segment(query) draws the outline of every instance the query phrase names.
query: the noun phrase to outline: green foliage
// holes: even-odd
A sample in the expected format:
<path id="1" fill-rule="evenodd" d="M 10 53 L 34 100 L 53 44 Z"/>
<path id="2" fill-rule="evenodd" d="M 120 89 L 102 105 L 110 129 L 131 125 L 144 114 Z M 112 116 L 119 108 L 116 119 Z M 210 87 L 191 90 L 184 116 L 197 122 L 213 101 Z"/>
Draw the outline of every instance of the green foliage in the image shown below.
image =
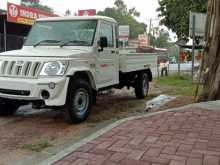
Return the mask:
<path id="1" fill-rule="evenodd" d="M 168 48 L 168 51 L 171 62 L 176 62 L 178 61 L 172 61 L 173 57 L 175 60 L 177 60 L 179 55 L 179 51 L 178 47 L 174 44 L 170 44 L 172 45 Z"/>
<path id="2" fill-rule="evenodd" d="M 68 8 L 65 13 L 65 16 L 70 16 L 71 14 L 71 12 Z"/>
<path id="3" fill-rule="evenodd" d="M 174 32 L 176 32 L 179 39 L 180 38 L 188 38 L 189 32 L 189 15 L 190 11 L 195 12 L 206 12 L 207 10 L 207 4 L 208 0 L 159 0 L 159 4 L 160 6 L 157 10 L 160 14 L 158 15 L 162 18 L 160 23 L 166 26 Z"/>
<path id="4" fill-rule="evenodd" d="M 140 12 L 137 11 L 135 7 L 134 7 L 130 9 L 129 10 L 129 14 L 134 16 L 139 17 L 140 16 Z"/>
<path id="5" fill-rule="evenodd" d="M 194 96 L 195 92 L 196 84 L 194 84 L 190 75 L 179 75 L 175 74 L 167 77 L 163 77 L 158 80 L 158 84 L 161 86 L 166 88 L 168 90 L 164 92 L 167 94 L 174 95 L 192 96 Z"/>
<path id="6" fill-rule="evenodd" d="M 21 4 L 28 7 L 31 7 L 46 11 L 52 13 L 54 12 L 53 9 L 48 6 L 44 5 L 41 4 L 40 0 L 21 0 Z"/>
<path id="7" fill-rule="evenodd" d="M 188 51 L 185 53 L 187 54 L 186 59 L 188 61 L 192 61 L 192 52 Z"/>
<path id="8" fill-rule="evenodd" d="M 155 37 L 151 35 L 151 39 L 150 42 L 151 40 L 151 45 L 152 45 L 158 48 L 167 48 L 171 46 L 169 34 L 167 31 L 161 30 L 159 32 L 159 36 L 157 37 Z"/>
<path id="9" fill-rule="evenodd" d="M 139 34 L 143 34 L 145 31 L 146 26 L 144 23 L 140 23 L 134 18 L 140 16 L 140 14 L 135 8 L 127 9 L 127 5 L 121 0 L 116 0 L 115 2 L 115 6 L 111 8 L 107 8 L 103 11 L 99 11 L 97 14 L 99 15 L 111 17 L 115 19 L 119 24 L 120 25 L 129 25 L 130 27 L 130 38 L 137 38 Z"/>

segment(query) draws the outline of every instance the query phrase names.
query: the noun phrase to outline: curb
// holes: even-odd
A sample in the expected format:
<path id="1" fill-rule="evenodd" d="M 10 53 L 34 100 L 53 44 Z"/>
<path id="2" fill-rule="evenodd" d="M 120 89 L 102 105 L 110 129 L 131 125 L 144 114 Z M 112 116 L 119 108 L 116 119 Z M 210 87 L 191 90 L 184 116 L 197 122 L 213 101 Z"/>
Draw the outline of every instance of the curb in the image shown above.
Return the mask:
<path id="1" fill-rule="evenodd" d="M 216 101 L 214 102 L 210 102 L 198 103 L 192 104 L 178 108 L 168 109 L 168 110 L 156 112 L 140 116 L 131 117 L 119 120 L 100 130 L 87 137 L 76 143 L 70 146 L 64 150 L 46 160 L 38 164 L 40 165 L 49 165 L 55 163 L 76 150 L 80 147 L 102 135 L 116 127 L 125 122 L 131 120 L 137 119 L 154 116 L 155 115 L 164 113 L 168 112 L 185 110 L 191 108 L 200 108 L 210 110 L 220 110 L 220 101 Z"/>

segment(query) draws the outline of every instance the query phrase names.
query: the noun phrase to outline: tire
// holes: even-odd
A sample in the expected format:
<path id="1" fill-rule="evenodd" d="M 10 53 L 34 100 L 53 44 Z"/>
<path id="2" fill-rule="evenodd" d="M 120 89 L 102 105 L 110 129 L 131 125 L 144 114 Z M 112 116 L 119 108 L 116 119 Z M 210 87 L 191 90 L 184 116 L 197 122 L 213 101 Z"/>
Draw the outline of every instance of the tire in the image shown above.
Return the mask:
<path id="1" fill-rule="evenodd" d="M 97 99 L 97 91 L 93 90 L 92 101 L 92 105 L 96 105 Z"/>
<path id="2" fill-rule="evenodd" d="M 67 118 L 70 123 L 80 123 L 86 120 L 88 117 L 90 113 L 92 104 L 92 90 L 88 82 L 82 79 L 77 79 L 70 82 L 70 83 L 68 95 L 67 100 Z"/>
<path id="3" fill-rule="evenodd" d="M 14 114 L 15 114 L 16 110 L 18 109 L 20 105 L 18 104 L 13 103 L 9 103 L 9 101 L 0 99 L 0 116 L 10 116 Z"/>
<path id="4" fill-rule="evenodd" d="M 149 81 L 148 74 L 146 73 L 143 73 L 139 74 L 139 75 L 136 81 L 135 92 L 136 97 L 139 99 L 143 99 L 148 96 L 149 88 Z"/>

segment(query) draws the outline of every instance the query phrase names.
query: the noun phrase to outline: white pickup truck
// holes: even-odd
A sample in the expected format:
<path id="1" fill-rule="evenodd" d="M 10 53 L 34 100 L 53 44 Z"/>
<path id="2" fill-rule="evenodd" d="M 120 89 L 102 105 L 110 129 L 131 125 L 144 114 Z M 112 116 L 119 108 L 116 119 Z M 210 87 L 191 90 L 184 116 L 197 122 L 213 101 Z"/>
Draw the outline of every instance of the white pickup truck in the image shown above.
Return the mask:
<path id="1" fill-rule="evenodd" d="M 134 87 L 136 96 L 140 100 L 147 96 L 149 88 L 149 82 L 152 81 L 152 73 L 150 69 L 151 64 L 156 63 L 156 57 L 147 55 L 131 53 L 129 54 L 119 54 L 117 39 L 118 37 L 118 24 L 114 19 L 100 16 L 93 16 L 91 17 L 60 17 L 46 18 L 37 20 L 29 34 L 25 43 L 21 50 L 11 51 L 5 52 L 0 54 L 0 115 L 11 115 L 22 105 L 31 104 L 36 108 L 50 107 L 51 108 L 59 108 L 64 107 L 71 122 L 76 123 L 82 122 L 88 117 L 92 105 L 95 104 L 97 92 L 112 88 Z"/>

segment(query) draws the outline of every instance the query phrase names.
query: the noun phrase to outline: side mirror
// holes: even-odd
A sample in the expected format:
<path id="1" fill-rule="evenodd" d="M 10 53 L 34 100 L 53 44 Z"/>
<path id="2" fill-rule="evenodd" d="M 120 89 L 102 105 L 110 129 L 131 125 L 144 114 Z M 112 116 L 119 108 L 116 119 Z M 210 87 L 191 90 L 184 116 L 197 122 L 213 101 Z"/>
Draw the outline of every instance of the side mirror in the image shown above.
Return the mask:
<path id="1" fill-rule="evenodd" d="M 108 41 L 107 37 L 100 37 L 99 44 L 99 45 L 101 49 L 99 49 L 99 51 L 103 51 L 103 48 L 108 47 Z"/>

